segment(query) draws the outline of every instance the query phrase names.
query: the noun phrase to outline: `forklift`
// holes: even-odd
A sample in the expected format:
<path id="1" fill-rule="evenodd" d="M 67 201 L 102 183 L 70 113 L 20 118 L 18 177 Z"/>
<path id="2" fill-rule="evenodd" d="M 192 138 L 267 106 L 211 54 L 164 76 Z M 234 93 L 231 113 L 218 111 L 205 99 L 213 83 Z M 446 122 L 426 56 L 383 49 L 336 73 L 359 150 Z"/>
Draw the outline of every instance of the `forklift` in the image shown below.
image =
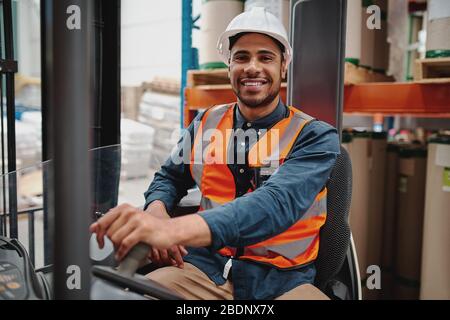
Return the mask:
<path id="1" fill-rule="evenodd" d="M 12 50 L 11 0 L 4 0 L 2 8 L 5 37 L 5 56 L 1 55 L 1 78 L 6 77 L 8 170 L 2 174 L 2 198 L 4 210 L 0 216 L 0 289 L 0 300 L 31 299 L 86 300 L 90 299 L 175 300 L 183 299 L 174 292 L 143 276 L 156 268 L 151 263 L 143 265 L 149 248 L 143 244 L 136 245 L 119 265 L 115 260 L 112 245 L 100 250 L 88 231 L 89 225 L 104 213 L 117 205 L 121 163 L 120 138 L 120 0 L 41 0 L 42 119 L 43 141 L 43 161 L 39 166 L 43 173 L 44 251 L 45 268 L 35 269 L 34 250 L 27 250 L 18 240 L 17 180 L 20 172 L 15 169 L 14 104 L 14 77 L 17 67 Z M 346 0 L 290 0 L 290 41 L 295 53 L 288 74 L 288 105 L 302 106 L 303 111 L 336 127 L 341 135 L 342 127 L 346 15 Z M 344 148 L 341 152 L 327 184 L 328 189 L 327 220 L 320 233 L 321 240 L 318 257 L 316 261 L 317 273 L 315 285 L 332 300 L 361 300 L 361 287 L 358 263 L 349 225 L 349 213 L 352 185 L 352 173 L 350 159 Z M 200 197 L 199 191 L 193 190 L 174 209 L 175 216 L 198 212 Z M 192 19 L 192 0 L 183 0 L 183 18 Z M 191 53 L 183 51 L 183 61 L 189 61 Z"/>

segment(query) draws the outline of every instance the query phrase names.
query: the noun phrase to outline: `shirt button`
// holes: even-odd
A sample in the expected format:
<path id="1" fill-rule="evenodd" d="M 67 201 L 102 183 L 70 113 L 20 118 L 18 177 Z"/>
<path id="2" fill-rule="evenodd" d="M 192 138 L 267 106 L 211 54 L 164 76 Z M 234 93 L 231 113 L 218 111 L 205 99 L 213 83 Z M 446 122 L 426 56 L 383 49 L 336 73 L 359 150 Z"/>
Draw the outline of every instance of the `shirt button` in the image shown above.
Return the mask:
<path id="1" fill-rule="evenodd" d="M 243 146 L 245 146 L 245 142 L 241 142 L 241 146 L 245 147 Z"/>
<path id="2" fill-rule="evenodd" d="M 245 171 L 242 167 L 239 171 L 242 175 Z"/>

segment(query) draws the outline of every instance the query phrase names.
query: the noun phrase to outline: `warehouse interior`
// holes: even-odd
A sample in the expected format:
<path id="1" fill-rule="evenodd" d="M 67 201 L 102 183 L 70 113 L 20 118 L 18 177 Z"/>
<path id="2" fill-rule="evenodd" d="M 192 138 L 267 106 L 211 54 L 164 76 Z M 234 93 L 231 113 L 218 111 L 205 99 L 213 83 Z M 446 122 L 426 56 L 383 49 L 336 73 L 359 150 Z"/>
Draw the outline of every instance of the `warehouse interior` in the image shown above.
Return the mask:
<path id="1" fill-rule="evenodd" d="M 65 299 L 112 298 L 101 294 L 109 286 L 98 282 L 91 291 L 76 292 L 63 288 L 66 266 L 74 263 L 89 269 L 93 261 L 106 267 L 111 264 L 111 253 L 98 252 L 95 259 L 88 254 L 92 239 L 86 228 L 95 213 L 104 213 L 121 202 L 142 208 L 145 200 L 143 194 L 178 142 L 183 132 L 200 112 L 212 106 L 236 101 L 230 82 L 227 66 L 219 59 L 216 47 L 217 39 L 234 17 L 255 7 L 264 7 L 283 22 L 294 50 L 294 58 L 280 92 L 283 101 L 337 128 L 342 144 L 351 161 L 351 199 L 346 220 L 352 232 L 333 277 L 348 288 L 342 296 L 325 284 L 330 299 L 378 300 L 450 300 L 450 44 L 450 0 L 154 0 L 3 0 L 0 4 L 1 147 L 2 177 L 0 193 L 0 249 L 7 251 L 6 238 L 19 240 L 36 277 L 55 286 L 42 295 L 8 287 L 8 277 L 0 277 L 0 299 Z M 140 299 L 149 295 L 159 299 L 177 298 L 159 287 L 143 285 L 141 277 L 108 278 L 104 269 L 95 269 L 92 276 L 115 283 L 119 299 Z M 81 29 L 76 34 L 69 27 L 71 4 L 81 9 Z M 4 272 L 7 262 L 0 253 L 0 275 Z M 89 274 L 81 281 L 92 281 Z"/>

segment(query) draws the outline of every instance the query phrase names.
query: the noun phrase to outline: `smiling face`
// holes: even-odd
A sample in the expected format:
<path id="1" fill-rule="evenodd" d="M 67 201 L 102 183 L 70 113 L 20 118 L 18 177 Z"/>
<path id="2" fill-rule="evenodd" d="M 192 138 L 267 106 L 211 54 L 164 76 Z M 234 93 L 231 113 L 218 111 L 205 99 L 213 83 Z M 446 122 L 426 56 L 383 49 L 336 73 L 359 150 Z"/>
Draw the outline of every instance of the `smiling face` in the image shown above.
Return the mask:
<path id="1" fill-rule="evenodd" d="M 250 108 L 263 108 L 278 100 L 282 79 L 286 74 L 286 63 L 282 57 L 282 53 L 279 47 L 273 39 L 269 36 L 257 33 L 248 33 L 239 38 L 232 48 L 230 58 L 229 70 L 231 85 L 240 102 Z"/>

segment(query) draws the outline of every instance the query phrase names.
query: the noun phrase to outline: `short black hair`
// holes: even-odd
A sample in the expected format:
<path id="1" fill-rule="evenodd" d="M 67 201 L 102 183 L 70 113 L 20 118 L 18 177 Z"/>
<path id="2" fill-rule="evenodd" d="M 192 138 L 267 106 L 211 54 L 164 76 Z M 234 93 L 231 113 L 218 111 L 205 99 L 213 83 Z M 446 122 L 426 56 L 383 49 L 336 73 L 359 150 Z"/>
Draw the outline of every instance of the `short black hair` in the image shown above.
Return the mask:
<path id="1" fill-rule="evenodd" d="M 241 32 L 229 38 L 229 49 L 231 52 L 232 48 L 241 37 L 247 34 L 254 33 L 258 33 L 256 32 Z M 285 52 L 285 48 L 283 44 L 278 40 L 274 38 L 269 36 L 277 45 L 280 49 L 281 53 L 284 54 Z M 265 35 L 267 34 L 262 33 L 261 34 Z"/>

